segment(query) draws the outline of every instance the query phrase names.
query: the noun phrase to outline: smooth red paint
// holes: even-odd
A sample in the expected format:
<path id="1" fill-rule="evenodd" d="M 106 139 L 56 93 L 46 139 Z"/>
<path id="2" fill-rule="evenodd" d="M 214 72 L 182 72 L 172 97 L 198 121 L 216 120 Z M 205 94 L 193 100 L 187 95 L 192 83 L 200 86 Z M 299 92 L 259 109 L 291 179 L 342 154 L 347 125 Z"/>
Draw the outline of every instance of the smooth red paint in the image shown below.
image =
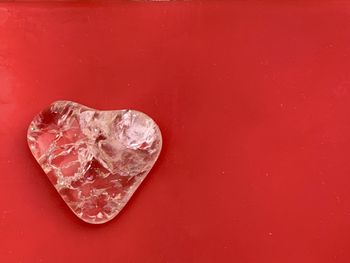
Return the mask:
<path id="1" fill-rule="evenodd" d="M 309 263 L 350 262 L 350 1 L 281 1 L 227 1 L 153 2 L 115 1 L 111 2 L 74 2 L 0 3 L 0 159 L 1 179 L 0 202 L 0 262 L 78 262 L 185 263 L 189 262 L 278 263 Z M 156 166 L 120 215 L 105 225 L 89 225 L 76 218 L 56 192 L 28 149 L 26 141 L 26 130 L 33 116 L 52 102 L 60 99 L 72 100 L 99 109 L 116 109 L 131 108 L 146 112 L 159 123 L 164 136 L 164 147 Z"/>

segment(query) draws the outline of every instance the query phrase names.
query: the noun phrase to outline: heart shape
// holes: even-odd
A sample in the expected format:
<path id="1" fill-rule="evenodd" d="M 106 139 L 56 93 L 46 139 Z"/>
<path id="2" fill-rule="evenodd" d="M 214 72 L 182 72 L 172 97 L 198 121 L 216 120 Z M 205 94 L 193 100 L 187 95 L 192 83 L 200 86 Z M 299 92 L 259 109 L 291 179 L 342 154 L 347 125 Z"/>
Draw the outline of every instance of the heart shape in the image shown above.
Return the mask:
<path id="1" fill-rule="evenodd" d="M 29 127 L 27 137 L 30 150 L 58 192 L 73 212 L 83 221 L 94 224 L 104 223 L 115 217 L 125 205 L 151 169 L 158 157 L 162 146 L 162 139 L 160 130 L 156 123 L 144 113 L 132 110 L 98 111 L 77 103 L 69 101 L 57 101 L 35 116 Z"/>

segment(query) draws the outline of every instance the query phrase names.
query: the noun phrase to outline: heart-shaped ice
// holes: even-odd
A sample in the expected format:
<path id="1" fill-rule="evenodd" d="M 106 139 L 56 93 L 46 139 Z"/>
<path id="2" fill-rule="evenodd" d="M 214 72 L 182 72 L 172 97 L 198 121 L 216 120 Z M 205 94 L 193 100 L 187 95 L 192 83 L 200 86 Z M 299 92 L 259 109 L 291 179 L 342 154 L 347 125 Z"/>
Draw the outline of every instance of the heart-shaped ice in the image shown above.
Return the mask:
<path id="1" fill-rule="evenodd" d="M 30 150 L 58 192 L 70 208 L 78 217 L 86 222 L 95 224 L 107 222 L 117 215 L 125 205 L 151 169 L 157 159 L 161 149 L 162 141 L 160 130 L 154 121 L 143 113 L 133 110 L 100 111 L 89 108 L 80 104 L 68 101 L 57 101 L 37 115 L 30 124 L 27 137 Z"/>

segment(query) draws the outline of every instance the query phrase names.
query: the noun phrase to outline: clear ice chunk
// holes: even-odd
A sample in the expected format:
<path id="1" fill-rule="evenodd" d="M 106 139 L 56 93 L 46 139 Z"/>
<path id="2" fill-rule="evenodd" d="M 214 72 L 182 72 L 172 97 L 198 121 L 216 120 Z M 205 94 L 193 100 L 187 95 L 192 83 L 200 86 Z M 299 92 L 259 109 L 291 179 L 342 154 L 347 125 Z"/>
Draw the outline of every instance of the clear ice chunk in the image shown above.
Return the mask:
<path id="1" fill-rule="evenodd" d="M 152 119 L 142 112 L 131 110 L 99 111 L 71 101 L 57 101 L 35 116 L 29 127 L 27 137 L 30 150 L 60 195 L 74 213 L 83 221 L 94 224 L 104 223 L 115 217 L 125 205 L 151 169 L 158 157 L 162 146 L 162 137 L 158 126 Z"/>

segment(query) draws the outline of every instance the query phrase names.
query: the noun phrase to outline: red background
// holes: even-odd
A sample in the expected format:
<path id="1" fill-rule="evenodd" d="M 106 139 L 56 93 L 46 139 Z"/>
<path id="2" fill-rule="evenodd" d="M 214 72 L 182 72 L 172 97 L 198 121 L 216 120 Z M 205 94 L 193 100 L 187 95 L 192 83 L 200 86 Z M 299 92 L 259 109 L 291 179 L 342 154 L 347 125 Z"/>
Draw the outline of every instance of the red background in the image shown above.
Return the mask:
<path id="1" fill-rule="evenodd" d="M 1 186 L 0 197 L 0 262 L 191 262 L 306 263 L 350 262 L 350 2 L 310 2 L 304 3 L 199 1 L 153 3 L 120 1 L 107 3 L 0 3 L 0 147 Z M 130 108 L 144 111 L 157 121 L 163 133 L 164 147 L 156 166 L 120 215 L 106 225 L 89 225 L 76 218 L 56 192 L 31 154 L 26 143 L 26 130 L 33 116 L 50 103 L 60 99 L 72 100 L 99 109 L 117 109 Z"/>

